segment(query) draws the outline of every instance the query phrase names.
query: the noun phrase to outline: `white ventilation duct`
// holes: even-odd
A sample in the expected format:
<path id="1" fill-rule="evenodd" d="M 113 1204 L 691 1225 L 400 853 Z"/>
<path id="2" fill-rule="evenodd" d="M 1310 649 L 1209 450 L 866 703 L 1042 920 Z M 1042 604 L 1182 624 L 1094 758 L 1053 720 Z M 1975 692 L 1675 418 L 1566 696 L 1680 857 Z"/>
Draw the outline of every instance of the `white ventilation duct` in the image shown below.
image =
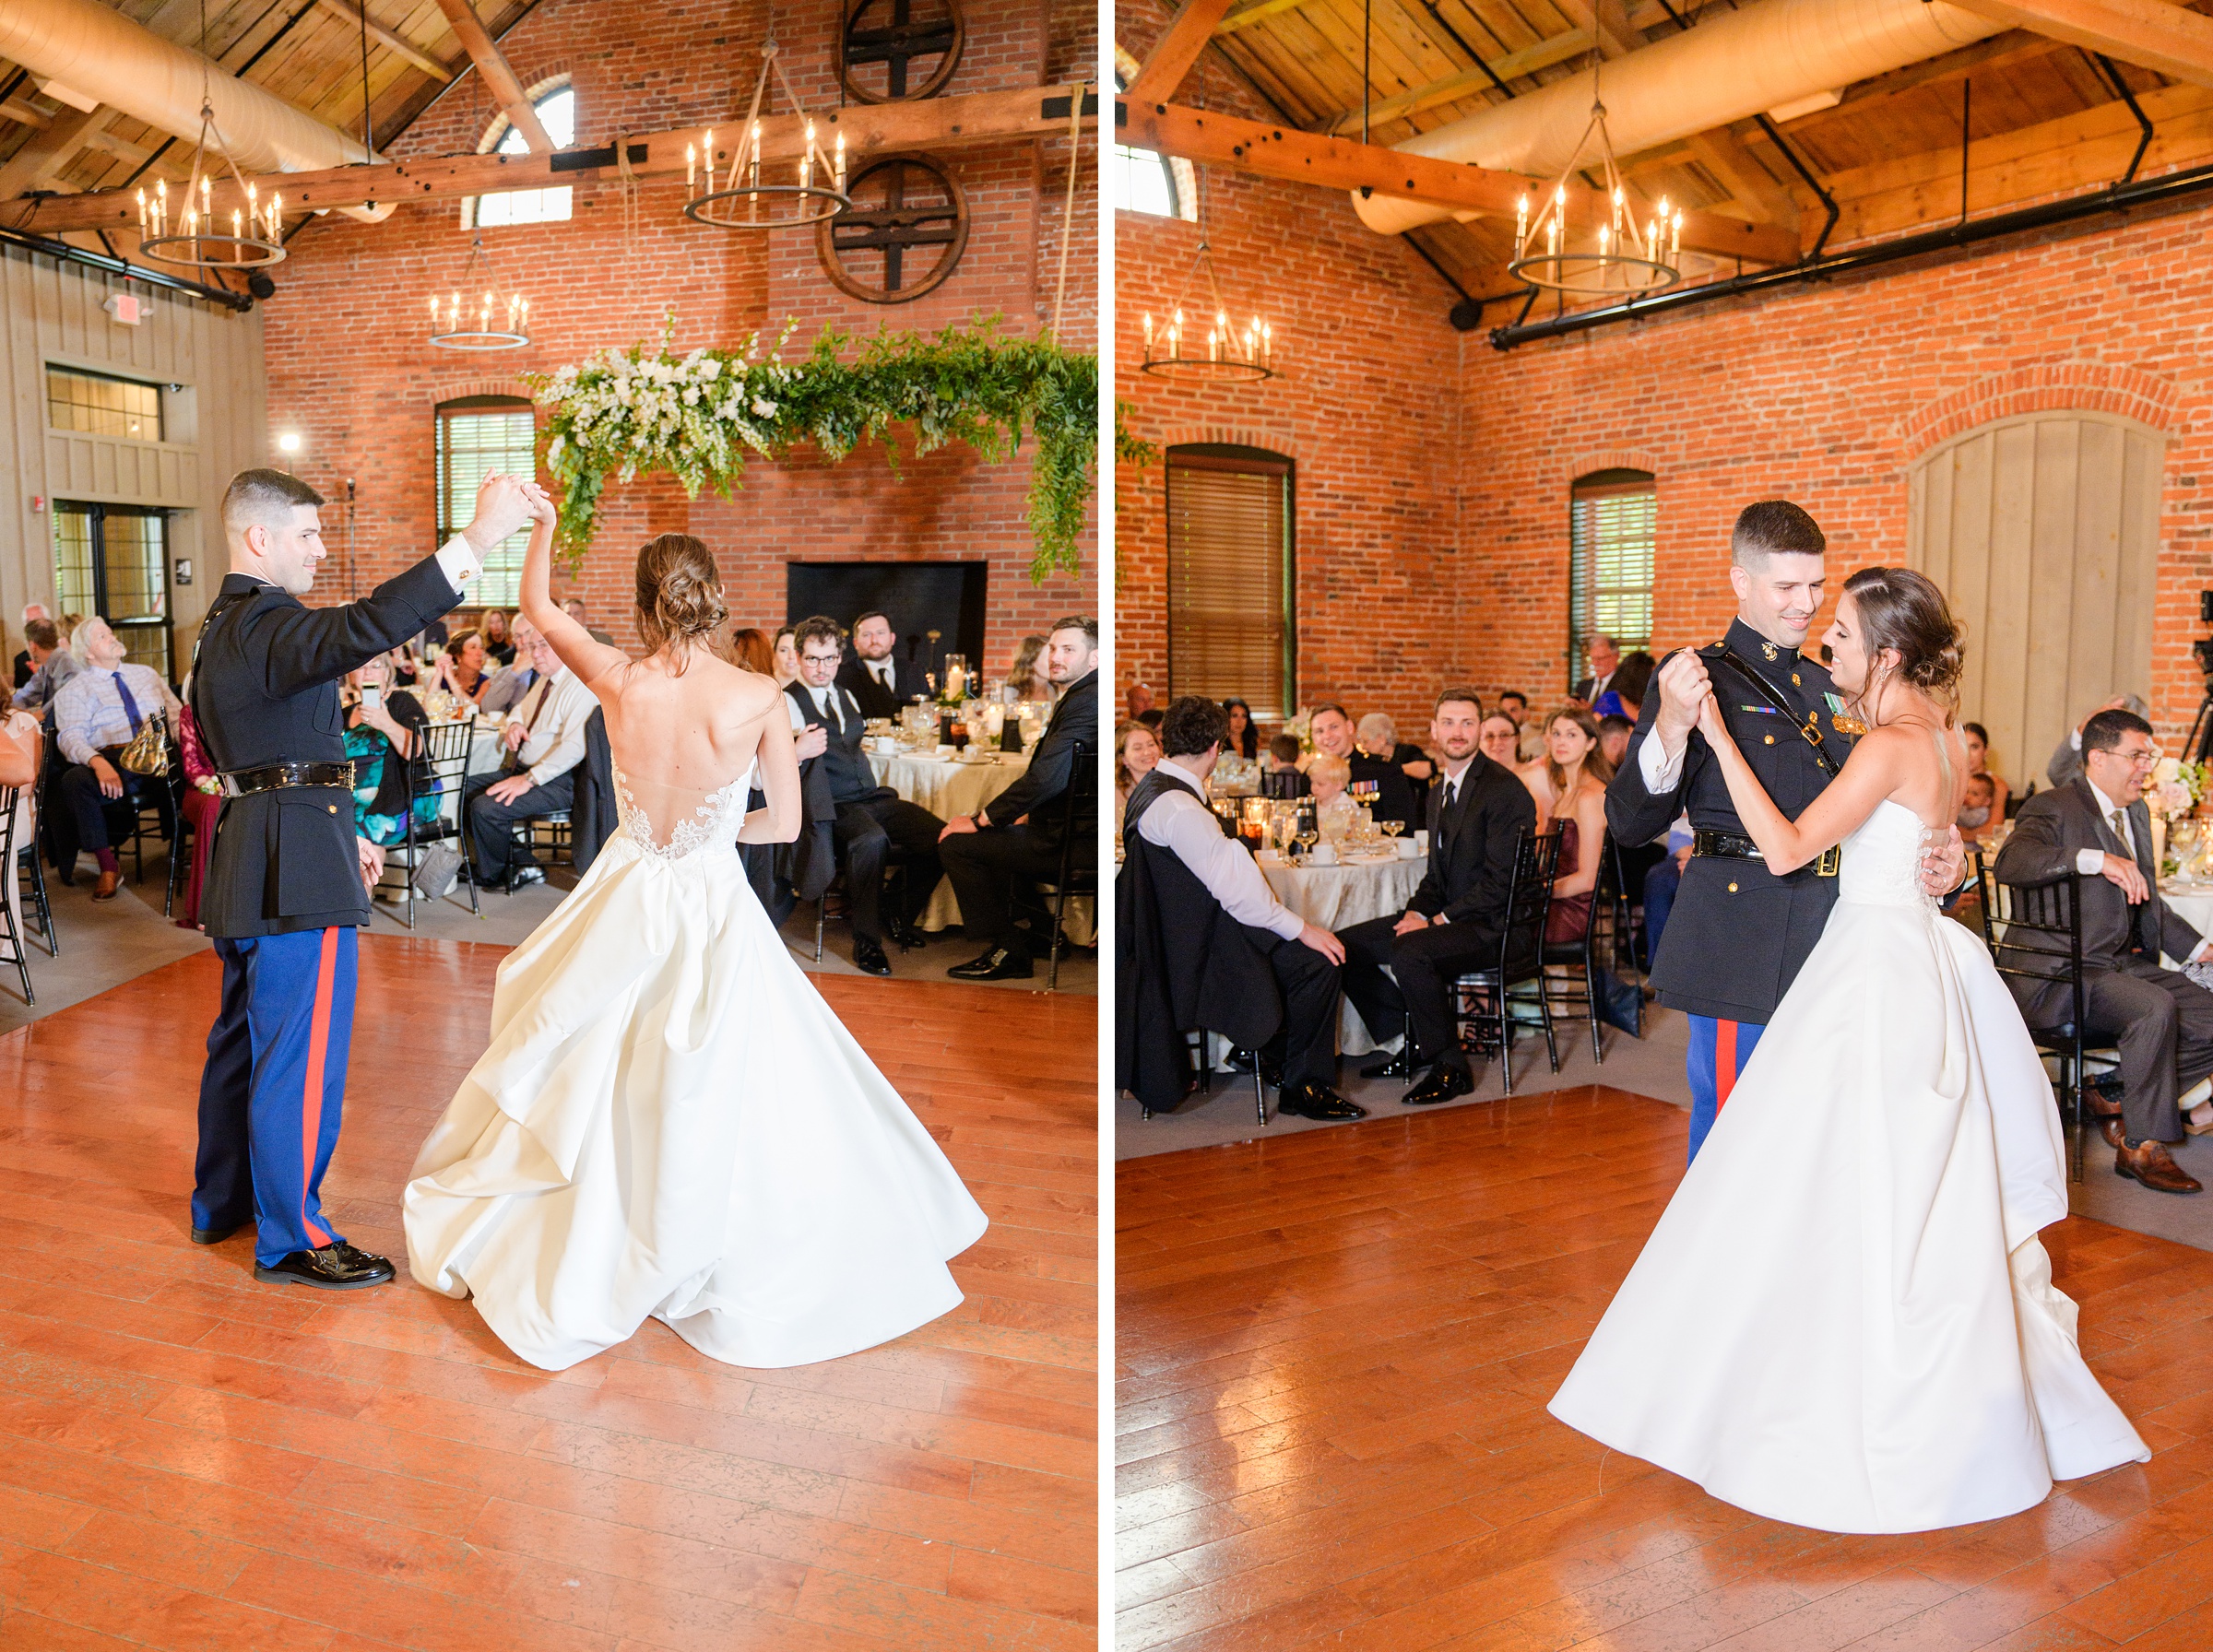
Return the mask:
<path id="1" fill-rule="evenodd" d="M 0 0 L 0 56 L 20 65 L 62 97 L 59 87 L 68 87 L 188 144 L 197 140 L 204 88 L 223 141 L 239 166 L 249 174 L 324 170 L 381 159 L 364 148 L 363 144 L 256 85 L 236 77 L 197 52 L 160 36 L 93 0 Z M 375 222 L 390 214 L 390 204 L 346 209 L 350 215 Z"/>
<path id="2" fill-rule="evenodd" d="M 1669 36 L 1603 65 L 1600 89 L 1614 149 L 1624 158 L 1919 62 L 2003 32 L 2008 27 L 1936 0 L 1760 0 L 1740 11 L 1711 13 L 1693 30 Z M 1580 72 L 1537 90 L 1395 145 L 1399 150 L 1549 181 L 1566 169 L 1590 121 L 1592 76 Z M 1355 191 L 1352 205 L 1370 230 L 1394 234 L 1465 212 L 1378 195 L 1363 199 Z"/>

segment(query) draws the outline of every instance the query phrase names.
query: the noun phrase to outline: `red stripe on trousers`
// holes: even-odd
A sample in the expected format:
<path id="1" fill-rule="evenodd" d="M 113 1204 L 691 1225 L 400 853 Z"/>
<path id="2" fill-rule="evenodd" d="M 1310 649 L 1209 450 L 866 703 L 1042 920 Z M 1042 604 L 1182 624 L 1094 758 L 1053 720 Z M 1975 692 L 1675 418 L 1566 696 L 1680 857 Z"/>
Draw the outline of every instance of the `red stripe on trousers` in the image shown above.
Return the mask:
<path id="1" fill-rule="evenodd" d="M 323 930 L 302 1108 L 303 1169 L 301 1215 L 302 1228 L 318 1247 L 331 1243 L 328 1234 L 307 1221 L 306 1209 L 319 1139 L 320 1114 L 334 991 L 338 930 L 333 926 Z"/>
<path id="2" fill-rule="evenodd" d="M 1715 1092 L 1717 1115 L 1726 1103 L 1738 1073 L 1736 1052 L 1738 1024 L 1734 1020 L 1717 1020 L 1715 1036 Z"/>

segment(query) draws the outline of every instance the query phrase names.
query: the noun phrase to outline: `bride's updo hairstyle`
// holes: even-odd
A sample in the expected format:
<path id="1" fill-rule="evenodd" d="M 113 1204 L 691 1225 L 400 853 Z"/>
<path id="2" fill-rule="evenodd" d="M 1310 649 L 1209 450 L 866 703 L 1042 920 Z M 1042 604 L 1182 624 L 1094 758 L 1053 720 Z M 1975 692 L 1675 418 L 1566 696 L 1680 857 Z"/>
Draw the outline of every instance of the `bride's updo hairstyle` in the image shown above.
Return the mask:
<path id="1" fill-rule="evenodd" d="M 1949 716 L 1958 705 L 1958 685 L 1963 670 L 1964 629 L 1952 615 L 1943 592 L 1924 575 L 1906 568 L 1871 568 L 1859 571 L 1846 581 L 1844 590 L 1853 597 L 1870 665 L 1884 650 L 1895 650 L 1899 663 L 1882 680 L 1899 680 L 1922 691 Z M 1876 684 L 1872 681 L 1861 692 L 1864 702 Z"/>
<path id="2" fill-rule="evenodd" d="M 704 542 L 692 536 L 670 533 L 657 537 L 642 547 L 636 560 L 635 596 L 641 635 L 651 652 L 675 643 L 676 667 L 680 675 L 683 658 L 692 646 L 713 649 L 713 637 L 728 617 L 717 567 Z"/>

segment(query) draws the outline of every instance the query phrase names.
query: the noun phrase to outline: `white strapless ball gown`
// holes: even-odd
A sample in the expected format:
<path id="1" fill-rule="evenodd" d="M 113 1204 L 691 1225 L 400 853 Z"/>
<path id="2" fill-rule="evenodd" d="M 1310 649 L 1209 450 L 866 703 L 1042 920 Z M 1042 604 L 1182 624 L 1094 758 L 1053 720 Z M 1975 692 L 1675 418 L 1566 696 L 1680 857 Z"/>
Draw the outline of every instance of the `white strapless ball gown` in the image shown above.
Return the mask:
<path id="1" fill-rule="evenodd" d="M 1922 823 L 1909 809 L 1886 800 L 1843 846 L 1839 898 L 1821 938 L 1766 1030 L 1710 1136 L 1549 1410 L 1587 1436 L 1690 1479 L 1727 1503 L 1778 1520 L 1839 1532 L 1910 1532 L 2000 1517 L 2039 1504 L 2053 1482 L 2148 1458 L 2148 1451 L 2080 1357 L 2074 1304 L 2054 1288 L 2038 1230 L 2067 1214 L 2062 1138 L 2049 1084 L 2018 1010 L 1978 938 L 1940 914 L 1916 885 Z"/>
<path id="2" fill-rule="evenodd" d="M 621 787 L 622 824 L 567 900 L 498 970 L 490 1044 L 421 1149 L 404 1198 L 408 1261 L 415 1280 L 450 1296 L 467 1296 L 501 1341 L 530 1364 L 559 1371 L 630 1338 L 650 1314 L 710 1357 L 745 1367 L 780 1367 L 827 1360 L 887 1341 L 948 1312 L 963 1299 L 945 1263 L 980 1237 L 988 1221 L 941 1151 L 797 965 L 750 887 L 735 848 L 751 774 L 711 795 L 663 846 Z"/>

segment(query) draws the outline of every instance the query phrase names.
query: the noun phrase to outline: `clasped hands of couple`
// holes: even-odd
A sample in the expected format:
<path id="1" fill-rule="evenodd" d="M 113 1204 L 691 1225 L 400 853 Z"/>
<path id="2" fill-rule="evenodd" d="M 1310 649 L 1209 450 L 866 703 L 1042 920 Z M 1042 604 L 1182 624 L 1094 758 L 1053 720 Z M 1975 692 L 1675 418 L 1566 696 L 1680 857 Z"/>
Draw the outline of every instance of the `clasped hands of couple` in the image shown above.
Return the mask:
<path id="1" fill-rule="evenodd" d="M 460 531 L 480 563 L 497 545 L 529 523 L 551 528 L 559 510 L 547 490 L 531 478 L 493 472 L 479 487 L 472 521 Z M 365 888 L 373 892 L 385 867 L 385 849 L 357 832 L 357 851 Z M 498 785 L 521 782 L 515 796 L 528 788 L 527 776 L 516 776 Z M 508 730 L 511 750 L 520 744 L 515 726 Z"/>

